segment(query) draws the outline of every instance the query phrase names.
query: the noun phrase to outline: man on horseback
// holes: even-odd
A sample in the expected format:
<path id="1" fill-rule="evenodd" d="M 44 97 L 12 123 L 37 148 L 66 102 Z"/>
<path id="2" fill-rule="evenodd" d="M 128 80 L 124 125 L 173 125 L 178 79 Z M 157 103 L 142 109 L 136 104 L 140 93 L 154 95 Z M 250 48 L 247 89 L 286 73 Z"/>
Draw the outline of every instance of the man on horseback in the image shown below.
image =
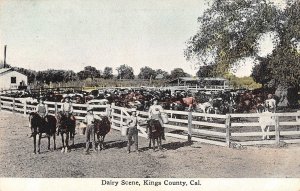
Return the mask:
<path id="1" fill-rule="evenodd" d="M 62 106 L 62 111 L 65 116 L 69 118 L 71 118 L 73 111 L 73 107 L 71 102 L 70 101 L 70 97 L 66 97 L 65 100 L 65 101 Z"/>
<path id="2" fill-rule="evenodd" d="M 45 98 L 44 97 L 40 97 L 39 102 L 39 103 L 36 107 L 36 112 L 41 118 L 45 119 L 45 118 L 48 114 L 48 108 L 46 104 L 44 102 Z"/>
<path id="3" fill-rule="evenodd" d="M 90 138 L 92 135 L 92 147 L 93 151 L 96 151 L 96 145 L 94 131 L 94 125 L 95 119 L 101 120 L 101 117 L 97 115 L 93 114 L 93 109 L 90 107 L 88 107 L 87 110 L 87 115 L 85 116 L 84 123 L 87 125 L 85 135 L 86 133 L 86 146 L 85 153 L 88 154 L 89 152 Z"/>
<path id="4" fill-rule="evenodd" d="M 165 140 L 165 135 L 164 131 L 163 122 L 161 116 L 161 115 L 164 111 L 161 105 L 158 105 L 158 100 L 156 99 L 153 100 L 153 104 L 154 105 L 150 106 L 148 116 L 149 119 L 158 120 L 163 130 L 162 135 L 162 139 Z M 148 133 L 148 137 L 149 137 L 150 133 L 149 131 Z"/>
<path id="5" fill-rule="evenodd" d="M 69 125 L 74 123 L 76 119 L 75 118 L 72 113 L 73 113 L 73 107 L 71 102 L 70 101 L 70 97 L 66 96 L 68 97 L 65 97 L 65 102 L 62 104 L 61 111 L 62 118 L 65 120 L 65 124 L 68 124 Z M 57 136 L 61 131 L 61 127 L 59 127 L 57 132 Z"/>
<path id="6" fill-rule="evenodd" d="M 44 125 L 45 125 L 46 119 L 45 117 L 48 115 L 48 108 L 46 104 L 44 102 L 44 98 L 42 97 L 40 97 L 38 101 L 39 101 L 38 105 L 36 107 L 35 111 L 41 118 L 42 119 L 41 124 Z M 32 134 L 30 137 L 31 137 L 34 135 Z"/>

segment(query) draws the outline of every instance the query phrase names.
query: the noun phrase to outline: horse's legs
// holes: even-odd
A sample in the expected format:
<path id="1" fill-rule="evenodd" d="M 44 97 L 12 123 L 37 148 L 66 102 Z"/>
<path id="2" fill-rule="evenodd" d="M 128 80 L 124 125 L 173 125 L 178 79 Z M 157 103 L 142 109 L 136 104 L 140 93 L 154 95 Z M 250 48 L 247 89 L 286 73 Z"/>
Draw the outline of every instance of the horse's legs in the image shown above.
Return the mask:
<path id="1" fill-rule="evenodd" d="M 153 145 L 153 151 L 155 151 L 155 139 L 154 138 L 152 139 Z"/>
<path id="2" fill-rule="evenodd" d="M 38 133 L 38 153 L 40 153 L 40 147 L 41 141 L 42 133 Z"/>
<path id="3" fill-rule="evenodd" d="M 53 138 L 54 146 L 54 150 L 56 150 L 56 135 L 57 134 L 53 133 Z"/>
<path id="4" fill-rule="evenodd" d="M 47 139 L 48 137 L 48 150 L 50 150 L 50 135 L 48 135 Z"/>
<path id="5" fill-rule="evenodd" d="M 101 149 L 101 136 L 98 134 L 96 134 L 96 138 L 97 140 L 95 146 L 99 152 Z"/>
<path id="6" fill-rule="evenodd" d="M 101 143 L 100 141 L 101 146 L 101 150 L 104 150 L 105 149 L 104 138 L 105 140 L 105 135 L 103 136 L 101 136 L 101 141 L 100 139 Z"/>
<path id="7" fill-rule="evenodd" d="M 71 146 L 74 147 L 74 136 L 75 134 L 73 130 L 71 131 L 70 132 L 70 139 L 72 142 Z"/>
<path id="8" fill-rule="evenodd" d="M 162 150 L 162 138 L 160 136 L 157 140 L 158 148 L 160 150 Z"/>
<path id="9" fill-rule="evenodd" d="M 153 139 L 149 139 L 149 149 L 151 149 L 151 140 Z"/>
<path id="10" fill-rule="evenodd" d="M 68 151 L 69 145 L 69 133 L 66 133 L 66 137 L 65 142 L 66 144 L 65 149 L 65 153 L 69 152 Z"/>
<path id="11" fill-rule="evenodd" d="M 64 133 L 61 132 L 62 144 L 62 148 L 61 152 L 63 153 L 65 149 L 64 138 Z"/>
<path id="12" fill-rule="evenodd" d="M 32 133 L 33 137 L 34 149 L 34 154 L 36 154 L 36 134 L 34 133 Z"/>

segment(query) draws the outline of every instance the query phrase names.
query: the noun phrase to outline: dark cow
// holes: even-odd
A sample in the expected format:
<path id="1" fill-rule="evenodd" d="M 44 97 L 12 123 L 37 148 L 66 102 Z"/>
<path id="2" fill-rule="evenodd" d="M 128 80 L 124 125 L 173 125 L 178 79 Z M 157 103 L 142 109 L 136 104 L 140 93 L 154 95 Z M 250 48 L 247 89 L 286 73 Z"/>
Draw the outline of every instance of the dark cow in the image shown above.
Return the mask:
<path id="1" fill-rule="evenodd" d="M 55 138 L 56 128 L 56 119 L 54 116 L 48 115 L 44 119 L 34 112 L 31 112 L 29 115 L 29 120 L 31 128 L 32 135 L 34 143 L 34 152 L 36 155 L 36 135 L 39 135 L 38 144 L 38 153 L 40 153 L 40 146 L 42 135 L 42 133 L 46 133 L 46 135 L 48 139 L 48 150 L 50 150 L 50 136 L 53 136 L 54 146 L 54 150 L 56 149 L 56 145 L 55 141 L 56 137 Z"/>
<path id="2" fill-rule="evenodd" d="M 95 119 L 94 128 L 94 132 L 97 138 L 97 148 L 99 151 L 103 149 L 104 149 L 104 139 L 105 137 L 109 132 L 111 128 L 111 123 L 108 117 L 103 115 L 102 120 L 99 120 Z"/>

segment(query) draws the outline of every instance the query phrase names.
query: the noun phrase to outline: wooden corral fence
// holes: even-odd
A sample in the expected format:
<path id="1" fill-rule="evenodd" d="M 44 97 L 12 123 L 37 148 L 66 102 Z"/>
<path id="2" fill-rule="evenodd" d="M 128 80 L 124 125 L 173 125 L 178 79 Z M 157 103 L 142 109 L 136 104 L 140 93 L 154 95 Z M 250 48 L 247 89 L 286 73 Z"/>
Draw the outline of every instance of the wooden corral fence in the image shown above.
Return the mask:
<path id="1" fill-rule="evenodd" d="M 300 143 L 300 133 L 299 129 L 300 125 L 300 112 L 288 113 L 274 113 L 270 114 L 273 120 L 270 127 L 270 132 L 266 133 L 270 136 L 270 140 L 262 140 L 263 133 L 262 133 L 259 121 L 261 114 L 254 113 L 244 114 L 228 114 L 224 115 L 214 114 L 207 114 L 194 112 L 165 110 L 169 117 L 169 123 L 164 125 L 166 134 L 167 137 L 171 137 L 193 141 L 228 147 L 233 144 L 248 145 L 252 145 L 273 144 L 277 145 L 281 142 L 288 143 Z M 95 109 L 94 113 L 97 114 L 102 115 L 111 114 L 112 128 L 121 131 L 125 129 L 126 120 L 129 116 L 130 109 L 116 106 L 113 104 L 111 105 L 92 105 Z M 0 110 L 4 110 L 25 115 L 35 110 L 36 105 L 27 103 L 21 98 L 15 98 L 0 96 Z M 73 104 L 75 117 L 78 121 L 82 121 L 87 112 L 86 113 L 87 104 Z M 148 113 L 140 111 L 138 114 L 142 122 L 138 126 L 139 132 L 139 136 L 145 137 L 147 136 L 145 127 L 148 116 Z M 52 102 L 46 102 L 50 115 L 56 115 L 60 110 L 62 103 Z"/>

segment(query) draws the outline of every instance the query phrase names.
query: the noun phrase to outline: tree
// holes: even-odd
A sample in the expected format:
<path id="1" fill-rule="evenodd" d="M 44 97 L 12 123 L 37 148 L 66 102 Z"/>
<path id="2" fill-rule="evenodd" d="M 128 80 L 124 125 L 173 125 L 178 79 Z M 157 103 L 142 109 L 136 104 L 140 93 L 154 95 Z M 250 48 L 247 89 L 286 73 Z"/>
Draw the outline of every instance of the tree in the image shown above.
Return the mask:
<path id="1" fill-rule="evenodd" d="M 118 74 L 117 78 L 120 79 L 134 79 L 134 75 L 133 68 L 129 66 L 125 65 L 122 65 L 120 66 L 116 69 L 118 73 Z"/>
<path id="2" fill-rule="evenodd" d="M 156 79 L 158 75 L 162 75 L 164 77 L 161 79 L 168 79 L 170 77 L 169 73 L 163 70 L 159 69 L 158 69 L 154 72 L 156 72 Z"/>
<path id="3" fill-rule="evenodd" d="M 94 79 L 95 78 L 100 78 L 101 76 L 101 71 L 96 69 L 96 68 L 91 66 L 88 66 L 84 67 L 84 70 L 77 73 L 78 77 L 80 80 L 84 80 L 88 78 Z"/>
<path id="4" fill-rule="evenodd" d="M 140 69 L 140 73 L 138 74 L 138 78 L 141 79 L 151 79 L 149 78 L 154 79 L 156 76 L 156 71 L 151 68 L 146 66 L 147 67 L 144 67 Z"/>
<path id="5" fill-rule="evenodd" d="M 71 70 L 68 70 L 63 72 L 64 77 L 64 81 L 67 82 L 77 80 L 77 76 L 75 72 Z"/>
<path id="6" fill-rule="evenodd" d="M 106 67 L 104 68 L 103 77 L 105 79 L 112 79 L 113 77 L 113 71 L 111 67 Z"/>
<path id="7" fill-rule="evenodd" d="M 189 74 L 185 73 L 183 69 L 179 68 L 176 68 L 172 70 L 169 78 L 171 79 L 175 79 L 179 77 L 186 77 L 191 76 Z"/>
<path id="8" fill-rule="evenodd" d="M 276 7 L 265 0 L 238 0 L 234 1 L 224 0 L 214 0 L 212 6 L 207 10 L 204 13 L 198 20 L 201 26 L 197 34 L 190 38 L 185 53 L 187 60 L 191 60 L 195 59 L 206 65 L 210 65 L 215 64 L 217 68 L 214 72 L 218 75 L 222 75 L 230 69 L 235 64 L 240 60 L 247 57 L 257 57 L 259 50 L 256 45 L 259 38 L 263 33 L 276 30 L 276 24 L 278 21 L 278 15 L 280 11 L 276 9 Z"/>
<path id="9" fill-rule="evenodd" d="M 263 88 L 264 87 L 272 80 L 271 71 L 271 67 L 270 69 L 271 64 L 269 62 L 270 59 L 264 58 L 260 58 L 260 63 L 255 65 L 252 71 L 251 77 L 258 83 L 262 84 Z"/>
<path id="10" fill-rule="evenodd" d="M 266 83 L 267 80 L 274 81 L 274 86 L 278 88 L 285 89 L 291 87 L 298 87 L 300 76 L 299 68 L 300 64 L 299 60 L 300 54 L 296 47 L 300 41 L 300 1 L 294 0 L 288 0 L 287 7 L 282 11 L 269 1 L 265 0 L 238 0 L 234 1 L 224 0 L 214 0 L 212 5 L 209 9 L 205 11 L 204 15 L 198 18 L 201 27 L 197 33 L 188 41 L 188 45 L 185 51 L 186 60 L 197 60 L 201 63 L 208 64 L 216 64 L 217 67 L 216 74 L 223 74 L 227 71 L 234 65 L 239 63 L 238 61 L 247 57 L 252 57 L 261 64 L 261 68 L 256 68 L 253 72 L 263 72 L 262 75 L 266 76 L 266 79 L 259 79 L 257 74 L 253 75 L 254 79 Z M 277 38 L 274 40 L 276 45 L 274 50 L 266 59 L 261 62 L 259 54 L 260 52 L 258 44 L 260 38 L 265 34 L 272 32 Z M 294 90 L 294 97 L 297 93 L 297 89 Z M 265 64 L 268 63 L 266 71 Z"/>
<path id="11" fill-rule="evenodd" d="M 215 75 L 216 65 L 203 65 L 205 66 L 200 66 L 200 67 L 196 75 L 199 77 L 203 78 L 208 77 L 216 77 Z"/>

